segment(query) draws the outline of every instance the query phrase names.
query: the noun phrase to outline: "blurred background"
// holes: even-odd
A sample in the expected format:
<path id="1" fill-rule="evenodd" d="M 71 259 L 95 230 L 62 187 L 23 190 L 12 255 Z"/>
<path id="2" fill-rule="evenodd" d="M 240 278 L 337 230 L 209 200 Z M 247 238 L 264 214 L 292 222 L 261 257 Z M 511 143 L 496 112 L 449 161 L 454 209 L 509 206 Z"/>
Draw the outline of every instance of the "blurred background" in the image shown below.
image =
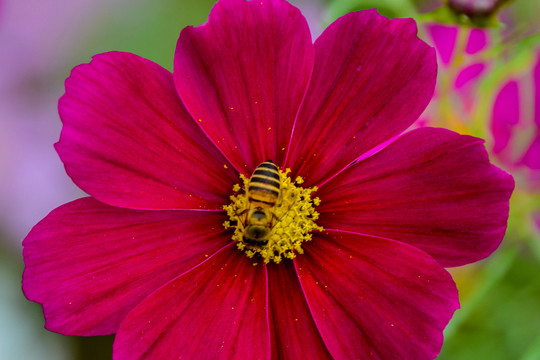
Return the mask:
<path id="1" fill-rule="evenodd" d="M 334 19 L 350 11 L 372 8 L 389 17 L 414 17 L 419 23 L 419 36 L 436 48 L 439 58 L 439 75 L 437 88 L 432 102 L 419 121 L 418 126 L 443 126 L 459 132 L 484 138 L 492 161 L 515 176 L 516 183 L 507 235 L 501 247 L 488 259 L 465 267 L 450 269 L 458 285 L 462 305 L 445 331 L 445 343 L 439 359 L 509 359 L 540 360 L 540 22 L 540 3 L 536 0 L 292 0 L 307 18 L 314 38 Z M 154 61 L 171 70 L 177 37 L 183 27 L 205 22 L 214 0 L 0 0 L 0 360 L 71 359 L 110 359 L 113 337 L 67 337 L 46 331 L 40 306 L 26 300 L 19 289 L 23 267 L 21 241 L 32 227 L 55 207 L 84 195 L 68 178 L 52 145 L 59 139 L 61 125 L 57 112 L 57 101 L 64 91 L 63 84 L 73 66 L 89 62 L 92 55 L 112 50 L 132 52 Z"/>

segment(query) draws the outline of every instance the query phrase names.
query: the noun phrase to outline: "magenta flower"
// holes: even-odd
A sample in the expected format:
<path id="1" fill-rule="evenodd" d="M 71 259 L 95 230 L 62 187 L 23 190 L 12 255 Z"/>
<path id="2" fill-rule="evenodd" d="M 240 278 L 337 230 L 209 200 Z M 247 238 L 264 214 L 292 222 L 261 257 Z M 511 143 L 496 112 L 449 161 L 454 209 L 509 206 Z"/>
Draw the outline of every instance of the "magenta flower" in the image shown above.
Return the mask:
<path id="1" fill-rule="evenodd" d="M 475 56 L 488 49 L 491 45 L 487 30 L 472 28 L 467 36 L 463 49 L 459 49 L 458 38 L 459 31 L 468 31 L 458 26 L 453 26 L 438 24 L 432 24 L 427 27 L 430 39 L 436 49 L 440 63 L 446 72 L 452 76 L 450 87 L 454 94 L 459 95 L 459 105 L 467 112 L 471 111 L 477 100 L 477 88 L 479 82 L 489 69 L 492 64 L 482 59 L 475 59 Z M 463 55 L 463 59 L 457 59 Z"/>
<path id="2" fill-rule="evenodd" d="M 526 170 L 526 176 L 525 186 L 530 189 L 540 189 L 540 51 L 538 51 L 532 69 L 524 74 L 507 79 L 495 97 L 492 110 L 491 127 L 493 138 L 493 152 L 505 166 L 513 171 L 520 170 Z"/>
<path id="3" fill-rule="evenodd" d="M 338 19 L 312 44 L 307 23 L 298 10 L 281 0 L 222 0 L 215 5 L 206 24 L 182 30 L 176 49 L 173 74 L 151 62 L 129 53 L 108 52 L 73 70 L 58 108 L 64 127 L 56 148 L 72 180 L 91 196 L 58 207 L 33 228 L 24 241 L 25 269 L 22 288 L 29 299 L 43 305 L 47 329 L 69 335 L 100 335 L 116 333 L 114 359 L 224 358 L 261 359 L 335 358 L 428 359 L 436 357 L 442 345 L 442 332 L 458 305 L 457 288 L 443 266 L 457 266 L 483 259 L 497 248 L 504 235 L 513 180 L 509 175 L 490 164 L 481 140 L 442 129 L 424 128 L 408 132 L 377 153 L 361 158 L 364 153 L 406 130 L 416 120 L 431 99 L 436 77 L 435 51 L 417 38 L 416 24 L 410 19 L 389 20 L 372 11 L 353 13 Z M 269 159 L 278 165 L 282 199 L 272 237 L 265 246 L 245 244 L 239 225 L 247 200 L 239 174 L 248 178 L 259 163 Z"/>

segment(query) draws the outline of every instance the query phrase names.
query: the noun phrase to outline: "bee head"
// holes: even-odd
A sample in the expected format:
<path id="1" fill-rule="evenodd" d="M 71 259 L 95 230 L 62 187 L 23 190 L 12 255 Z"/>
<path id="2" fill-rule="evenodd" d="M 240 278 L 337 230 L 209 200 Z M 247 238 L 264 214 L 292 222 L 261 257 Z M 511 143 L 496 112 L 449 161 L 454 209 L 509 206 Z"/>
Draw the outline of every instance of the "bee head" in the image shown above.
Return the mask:
<path id="1" fill-rule="evenodd" d="M 268 239 L 262 240 L 255 240 L 251 239 L 244 235 L 243 238 L 243 242 L 249 245 L 263 246 L 268 244 Z"/>

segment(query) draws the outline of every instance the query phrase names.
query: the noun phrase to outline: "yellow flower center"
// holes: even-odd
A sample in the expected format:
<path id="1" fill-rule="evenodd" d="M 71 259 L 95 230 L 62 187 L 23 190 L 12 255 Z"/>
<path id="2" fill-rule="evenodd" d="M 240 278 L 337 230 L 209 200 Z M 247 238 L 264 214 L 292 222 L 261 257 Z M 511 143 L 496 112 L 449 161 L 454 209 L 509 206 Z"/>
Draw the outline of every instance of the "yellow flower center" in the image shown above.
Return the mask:
<path id="1" fill-rule="evenodd" d="M 276 203 L 264 208 L 250 196 L 249 188 L 250 180 L 241 174 L 242 185 L 237 184 L 233 187 L 234 195 L 230 196 L 231 203 L 223 207 L 230 219 L 222 224 L 226 229 L 234 228 L 232 239 L 236 241 L 238 249 L 245 252 L 248 257 L 255 259 L 259 257 L 266 263 L 273 261 L 279 264 L 283 258 L 293 259 L 297 254 L 303 254 L 302 243 L 312 239 L 311 231 L 316 230 L 320 231 L 324 229 L 315 223 L 319 215 L 314 206 L 320 205 L 320 199 L 310 197 L 318 188 L 304 188 L 300 186 L 303 182 L 302 177 L 297 177 L 293 182 L 289 176 L 290 168 L 285 171 L 278 170 L 280 182 L 279 193 Z"/>

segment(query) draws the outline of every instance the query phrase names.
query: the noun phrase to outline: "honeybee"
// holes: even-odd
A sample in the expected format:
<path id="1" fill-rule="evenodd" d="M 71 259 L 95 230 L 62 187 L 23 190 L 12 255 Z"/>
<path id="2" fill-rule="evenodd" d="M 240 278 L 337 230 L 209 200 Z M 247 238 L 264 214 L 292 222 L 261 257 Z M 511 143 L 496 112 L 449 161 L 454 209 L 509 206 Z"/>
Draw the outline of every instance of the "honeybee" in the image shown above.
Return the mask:
<path id="1" fill-rule="evenodd" d="M 258 166 L 253 173 L 248 184 L 246 195 L 249 205 L 242 223 L 243 231 L 243 240 L 247 245 L 262 246 L 267 244 L 272 232 L 275 221 L 275 217 L 273 210 L 280 198 L 281 192 L 280 186 L 281 184 L 277 166 L 271 161 L 265 161 Z"/>

